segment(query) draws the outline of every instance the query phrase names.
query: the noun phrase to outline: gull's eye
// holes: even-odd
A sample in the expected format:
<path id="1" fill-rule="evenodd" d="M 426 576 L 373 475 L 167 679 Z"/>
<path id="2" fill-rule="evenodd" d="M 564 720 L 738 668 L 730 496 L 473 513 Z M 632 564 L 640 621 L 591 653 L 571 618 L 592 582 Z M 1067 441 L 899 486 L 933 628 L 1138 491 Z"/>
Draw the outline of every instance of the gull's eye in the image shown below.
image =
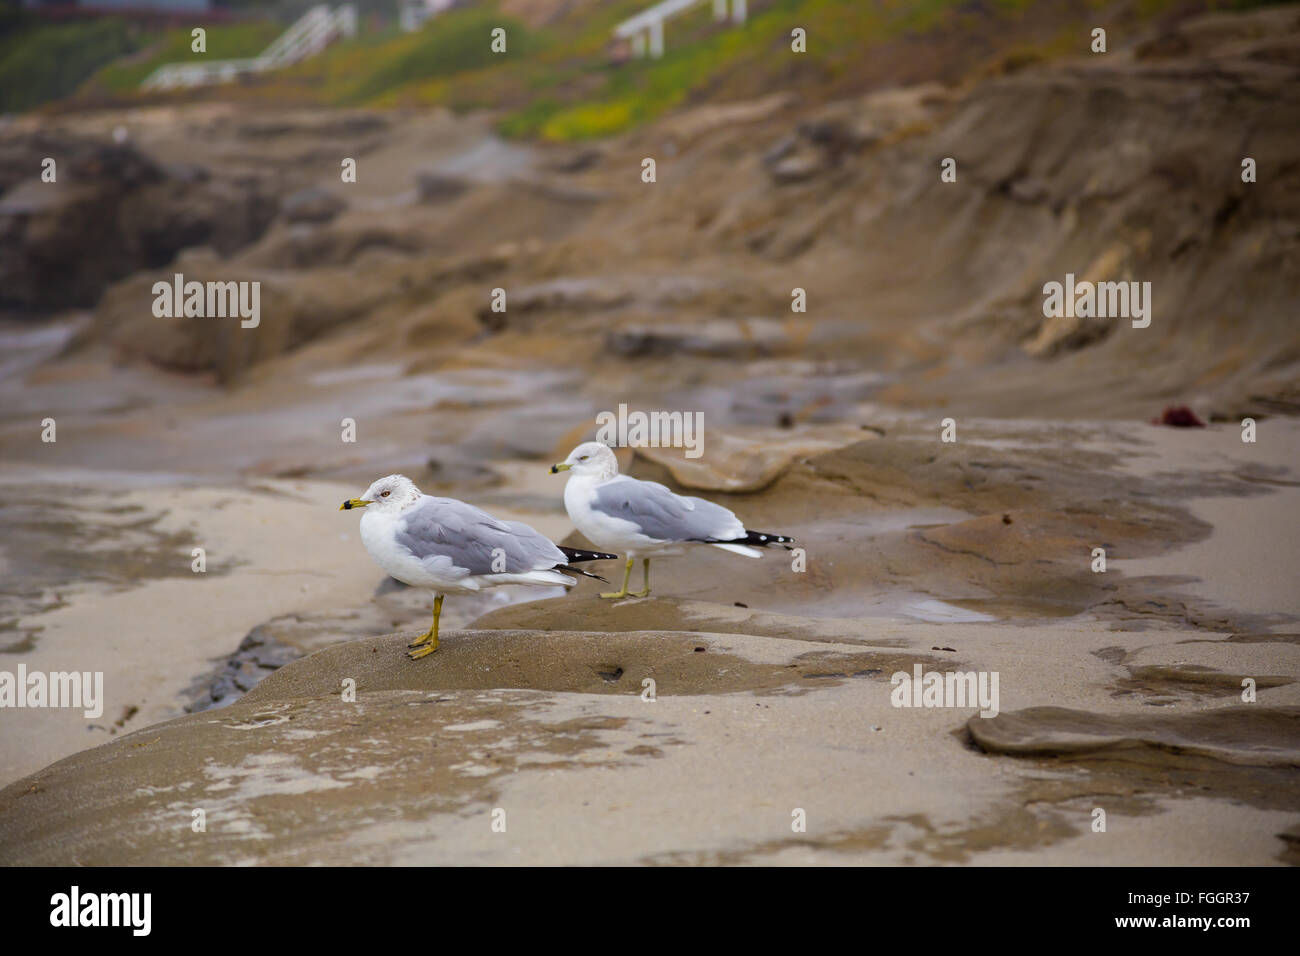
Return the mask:
<path id="1" fill-rule="evenodd" d="M 588 455 L 584 455 L 579 457 L 578 461 L 584 461 L 588 459 L 589 457 Z"/>
<path id="2" fill-rule="evenodd" d="M 381 493 L 380 497 L 387 497 L 390 495 L 390 491 L 386 490 L 382 492 Z"/>

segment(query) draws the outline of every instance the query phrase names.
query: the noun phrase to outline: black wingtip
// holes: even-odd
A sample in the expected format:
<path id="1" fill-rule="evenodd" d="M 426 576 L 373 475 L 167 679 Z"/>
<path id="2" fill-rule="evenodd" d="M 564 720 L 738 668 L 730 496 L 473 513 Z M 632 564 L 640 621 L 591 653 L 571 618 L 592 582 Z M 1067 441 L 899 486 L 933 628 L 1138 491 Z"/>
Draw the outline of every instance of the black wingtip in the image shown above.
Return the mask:
<path id="1" fill-rule="evenodd" d="M 580 575 L 600 581 L 607 584 L 609 583 L 607 579 L 602 576 L 567 564 L 555 566 L 554 570 Z"/>
<path id="2" fill-rule="evenodd" d="M 766 532 L 748 531 L 744 537 L 709 543 L 719 543 L 745 545 L 758 547 L 779 546 L 791 551 L 789 545 L 795 541 L 795 537 Z"/>
<path id="3" fill-rule="evenodd" d="M 613 554 L 573 548 L 562 546 L 558 546 L 560 551 L 564 554 L 569 563 L 598 560 L 613 560 L 619 557 L 617 554 Z"/>

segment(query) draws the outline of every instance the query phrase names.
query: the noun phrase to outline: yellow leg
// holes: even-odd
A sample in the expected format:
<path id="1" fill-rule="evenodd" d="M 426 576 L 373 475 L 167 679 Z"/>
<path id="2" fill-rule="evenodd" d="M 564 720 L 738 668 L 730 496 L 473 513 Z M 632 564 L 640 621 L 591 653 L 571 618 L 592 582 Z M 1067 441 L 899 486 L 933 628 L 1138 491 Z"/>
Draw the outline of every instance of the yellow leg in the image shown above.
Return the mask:
<path id="1" fill-rule="evenodd" d="M 439 648 L 438 631 L 440 614 L 444 595 L 439 594 L 435 596 L 432 624 L 429 631 L 411 643 L 408 647 L 419 649 L 408 651 L 408 657 L 412 660 L 417 660 L 434 652 Z"/>
<path id="2" fill-rule="evenodd" d="M 599 595 L 601 598 L 610 599 L 618 599 L 628 596 L 628 585 L 632 568 L 634 563 L 634 559 L 630 557 L 626 561 L 624 578 L 621 590 L 617 592 L 606 592 Z"/>
<path id="3" fill-rule="evenodd" d="M 649 569 L 650 559 L 646 557 L 643 561 L 643 571 L 644 575 L 643 584 L 643 589 L 637 592 L 631 592 L 631 596 L 638 597 L 643 597 L 648 596 L 651 592 L 649 584 Z"/>

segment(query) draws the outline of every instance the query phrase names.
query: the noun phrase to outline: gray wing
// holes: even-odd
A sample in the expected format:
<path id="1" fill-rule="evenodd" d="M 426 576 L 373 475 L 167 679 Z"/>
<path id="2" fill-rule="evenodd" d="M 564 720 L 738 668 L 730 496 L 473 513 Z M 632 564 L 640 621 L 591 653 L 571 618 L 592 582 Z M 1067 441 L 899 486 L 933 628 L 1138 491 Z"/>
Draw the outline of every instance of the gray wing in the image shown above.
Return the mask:
<path id="1" fill-rule="evenodd" d="M 734 513 L 719 505 L 700 498 L 677 495 L 662 484 L 621 476 L 596 488 L 593 508 L 607 515 L 625 519 L 639 526 L 641 533 L 652 539 L 670 541 L 701 541 L 732 540 L 745 537 L 745 529 Z"/>
<path id="2" fill-rule="evenodd" d="M 396 542 L 421 560 L 464 570 L 470 574 L 519 573 L 552 568 L 567 561 L 565 556 L 551 541 L 529 526 L 520 522 L 504 522 L 469 504 L 453 499 L 424 496 L 420 505 L 405 514 L 404 526 L 396 533 Z"/>

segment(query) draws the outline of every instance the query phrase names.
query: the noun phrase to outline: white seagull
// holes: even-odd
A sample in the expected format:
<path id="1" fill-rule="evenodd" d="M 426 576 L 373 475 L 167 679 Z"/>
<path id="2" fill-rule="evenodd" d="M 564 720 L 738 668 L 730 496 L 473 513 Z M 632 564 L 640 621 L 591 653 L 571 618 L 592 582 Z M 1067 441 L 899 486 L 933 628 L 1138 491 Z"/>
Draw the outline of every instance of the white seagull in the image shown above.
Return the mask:
<path id="1" fill-rule="evenodd" d="M 649 564 L 652 557 L 682 554 L 689 545 L 707 545 L 750 557 L 761 557 L 760 548 L 776 544 L 787 548 L 793 537 L 747 530 L 732 511 L 702 498 L 677 495 L 664 485 L 619 474 L 617 460 L 612 450 L 600 442 L 586 442 L 575 448 L 563 462 L 553 465 L 550 472 L 572 471 L 563 494 L 566 510 L 577 529 L 595 545 L 628 555 L 622 587 L 618 592 L 601 593 L 601 598 L 623 598 L 629 596 L 628 584 L 635 558 L 643 558 L 644 588 L 630 596 L 643 597 L 649 595 Z"/>
<path id="2" fill-rule="evenodd" d="M 559 547 L 526 523 L 499 520 L 464 501 L 423 495 L 409 478 L 394 474 L 375 481 L 360 498 L 345 500 L 339 510 L 366 509 L 360 520 L 361 541 L 374 560 L 392 577 L 411 586 L 432 589 L 435 593 L 432 624 L 428 632 L 411 643 L 408 655 L 414 661 L 438 649 L 438 625 L 444 594 L 469 592 L 507 584 L 573 587 L 572 573 L 605 580 L 571 565 L 575 562 L 614 558 L 618 555 Z"/>

